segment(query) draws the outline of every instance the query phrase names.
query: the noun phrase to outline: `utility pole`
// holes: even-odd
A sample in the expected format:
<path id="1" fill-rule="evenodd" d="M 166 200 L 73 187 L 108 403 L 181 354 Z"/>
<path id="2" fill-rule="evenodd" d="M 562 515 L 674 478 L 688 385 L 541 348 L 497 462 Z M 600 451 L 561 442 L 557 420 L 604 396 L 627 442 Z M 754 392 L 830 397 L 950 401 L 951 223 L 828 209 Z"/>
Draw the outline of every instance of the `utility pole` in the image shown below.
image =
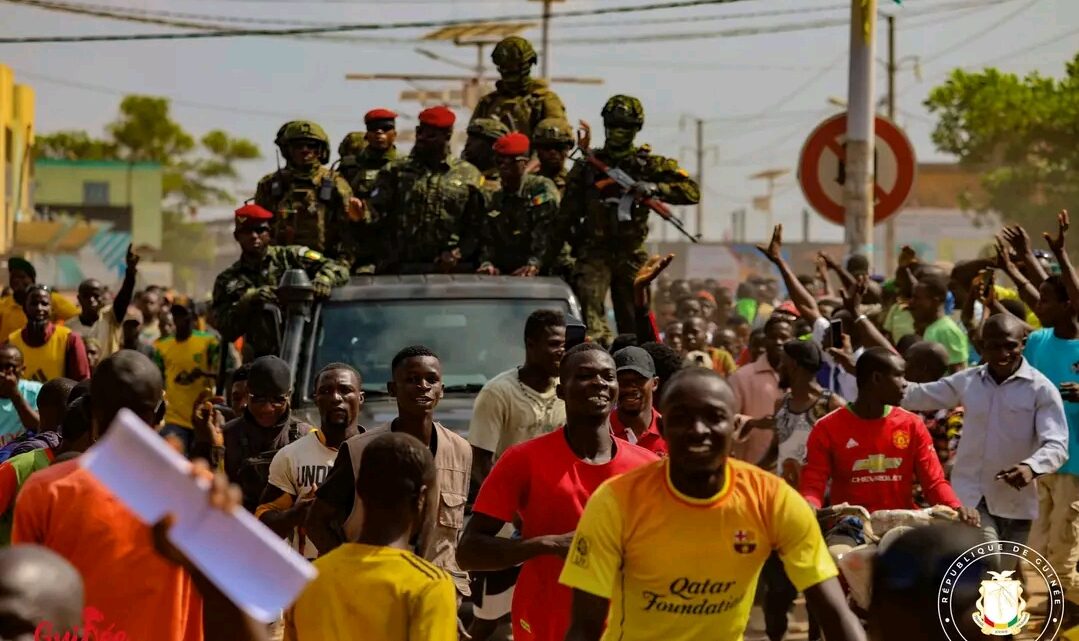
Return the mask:
<path id="1" fill-rule="evenodd" d="M 875 114 L 874 83 L 875 69 L 874 50 L 877 8 L 876 0 L 851 0 L 847 133 L 845 148 L 846 179 L 844 186 L 845 221 L 845 242 L 849 254 L 862 254 L 868 259 L 872 269 L 873 247 L 873 190 L 874 122 Z"/>
<path id="2" fill-rule="evenodd" d="M 541 34 L 541 53 L 540 64 L 541 76 L 545 79 L 549 79 L 549 28 L 551 16 L 551 5 L 555 2 L 563 2 L 566 0 L 531 0 L 542 2 L 543 6 L 542 11 Z"/>
<path id="3" fill-rule="evenodd" d="M 687 123 L 693 123 L 695 134 L 693 150 L 695 160 L 696 174 L 695 179 L 703 196 L 696 206 L 695 217 L 695 230 L 698 236 L 703 238 L 704 230 L 704 200 L 703 195 L 705 180 L 705 162 L 706 156 L 711 153 L 714 165 L 718 158 L 718 147 L 714 145 L 706 146 L 704 140 L 704 128 L 707 120 L 689 115 L 683 115 L 680 119 L 680 130 L 684 131 Z"/>
<path id="4" fill-rule="evenodd" d="M 894 15 L 887 15 L 888 32 L 887 89 L 887 117 L 894 122 L 896 118 L 896 85 L 897 65 L 895 51 L 896 20 Z M 890 269 L 895 264 L 896 240 L 895 214 L 885 222 L 885 268 Z"/>

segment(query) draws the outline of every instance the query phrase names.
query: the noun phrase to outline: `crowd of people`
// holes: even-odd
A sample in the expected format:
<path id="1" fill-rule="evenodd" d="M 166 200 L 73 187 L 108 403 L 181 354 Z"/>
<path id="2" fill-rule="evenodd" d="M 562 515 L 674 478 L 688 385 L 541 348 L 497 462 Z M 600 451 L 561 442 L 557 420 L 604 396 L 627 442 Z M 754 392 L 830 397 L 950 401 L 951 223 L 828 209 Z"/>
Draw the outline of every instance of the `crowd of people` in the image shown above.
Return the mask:
<path id="1" fill-rule="evenodd" d="M 416 147 L 407 158 L 394 157 L 395 113 L 382 108 L 366 114 L 367 133 L 345 137 L 339 171 L 329 169 L 329 139 L 314 123 L 291 121 L 276 136 L 288 166 L 260 181 L 254 201 L 236 210 L 237 262 L 218 277 L 210 304 L 139 282 L 139 256 L 129 248 L 123 281 L 115 292 L 93 278 L 80 284 L 76 304 L 39 282 L 32 263 L 10 258 L 0 310 L 0 638 L 249 639 L 497 640 L 508 622 L 515 640 L 741 639 L 754 606 L 761 606 L 769 641 L 786 637 L 792 605 L 802 593 L 810 616 L 809 638 L 843 641 L 950 638 L 933 614 L 945 568 L 978 541 L 1026 543 L 1049 559 L 1060 579 L 1065 627 L 1079 626 L 1079 281 L 1065 247 L 1070 219 L 1063 212 L 1040 254 L 1025 229 L 1003 228 L 993 256 L 944 266 L 906 248 L 882 276 L 861 256 L 820 256 L 813 274 L 798 274 L 785 259 L 781 225 L 759 251 L 776 268 L 730 288 L 716 281 L 666 278 L 673 256 L 648 257 L 643 248 L 651 197 L 679 204 L 697 200 L 696 186 L 674 162 L 632 145 L 644 113 L 638 100 L 618 95 L 604 107 L 605 148 L 596 155 L 636 177 L 628 197 L 590 165 L 564 171 L 572 135 L 558 96 L 528 75 L 536 55 L 522 38 L 508 38 L 492 54 L 503 79 L 470 121 L 464 160 L 448 156 L 453 113 L 438 107 L 420 113 Z M 438 354 L 423 345 L 399 345 L 385 392 L 396 400 L 396 414 L 382 425 L 363 425 L 364 373 L 344 361 L 327 364 L 311 379 L 318 424 L 307 424 L 294 410 L 296 375 L 279 355 L 278 327 L 267 311 L 279 305 L 278 281 L 289 269 L 304 269 L 321 300 L 356 273 L 463 268 L 486 274 L 566 277 L 582 301 L 589 339 L 572 345 L 563 311 L 537 308 L 521 328 L 524 361 L 488 380 L 477 396 L 467 435 L 438 422 L 444 372 Z M 252 620 L 170 542 L 171 518 L 144 524 L 79 462 L 107 432 L 121 408 L 134 413 L 211 480 L 207 500 L 216 510 L 247 511 L 317 569 L 317 575 L 270 627 Z M 851 602 L 839 580 L 836 559 L 867 542 L 866 522 L 828 508 L 857 505 L 869 512 L 937 507 L 956 521 L 907 531 L 875 554 L 869 607 Z M 973 613 L 981 576 L 974 573 L 950 587 L 953 606 Z M 603 318 L 609 291 L 619 334 Z M 1015 560 L 1001 559 L 993 570 L 1023 571 Z M 974 619 L 955 622 L 972 639 Z"/>

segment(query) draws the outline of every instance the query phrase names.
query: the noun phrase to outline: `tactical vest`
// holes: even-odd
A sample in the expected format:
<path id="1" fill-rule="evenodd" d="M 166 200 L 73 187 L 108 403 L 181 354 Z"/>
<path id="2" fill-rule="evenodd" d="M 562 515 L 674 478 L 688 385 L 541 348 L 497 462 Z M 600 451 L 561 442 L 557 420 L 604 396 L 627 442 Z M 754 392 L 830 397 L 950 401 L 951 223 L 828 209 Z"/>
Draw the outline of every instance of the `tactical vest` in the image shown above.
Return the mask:
<path id="1" fill-rule="evenodd" d="M 302 245 L 321 251 L 326 249 L 326 226 L 329 220 L 329 211 L 335 187 L 333 173 L 323 168 L 312 179 L 278 172 L 273 175 L 270 192 L 275 205 L 273 209 L 275 216 L 272 226 L 272 234 L 276 245 Z"/>

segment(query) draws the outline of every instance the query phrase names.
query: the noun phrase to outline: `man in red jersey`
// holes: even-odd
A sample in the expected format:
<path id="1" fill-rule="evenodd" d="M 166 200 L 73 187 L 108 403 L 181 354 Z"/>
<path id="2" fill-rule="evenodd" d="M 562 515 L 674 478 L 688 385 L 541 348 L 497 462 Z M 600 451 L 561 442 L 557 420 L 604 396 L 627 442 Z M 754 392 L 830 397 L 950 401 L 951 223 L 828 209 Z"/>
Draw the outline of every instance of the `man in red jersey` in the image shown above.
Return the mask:
<path id="1" fill-rule="evenodd" d="M 810 434 L 807 446 L 807 462 L 802 471 L 799 490 L 811 505 L 819 509 L 823 506 L 826 487 L 831 479 L 830 499 L 833 504 L 845 503 L 862 506 L 870 512 L 888 509 L 917 509 L 912 496 L 915 477 L 922 487 L 926 500 L 932 505 L 945 505 L 958 510 L 965 521 L 977 526 L 978 520 L 976 509 L 962 506 L 944 475 L 931 438 L 921 418 L 899 407 L 907 384 L 904 378 L 904 360 L 884 347 L 874 347 L 865 351 L 856 365 L 858 396 L 856 401 L 821 418 Z"/>
<path id="2" fill-rule="evenodd" d="M 605 480 L 658 459 L 652 452 L 612 436 L 609 416 L 619 389 L 614 359 L 595 343 L 585 343 L 568 350 L 562 358 L 557 395 L 566 402 L 566 426 L 508 449 L 499 459 L 483 483 L 457 551 L 458 562 L 464 570 L 499 570 L 523 563 L 514 594 L 511 612 L 514 638 L 518 641 L 563 641 L 569 625 L 572 591 L 558 582 L 578 521 L 590 496 Z M 497 538 L 498 531 L 519 516 L 522 522 L 518 539 Z"/>

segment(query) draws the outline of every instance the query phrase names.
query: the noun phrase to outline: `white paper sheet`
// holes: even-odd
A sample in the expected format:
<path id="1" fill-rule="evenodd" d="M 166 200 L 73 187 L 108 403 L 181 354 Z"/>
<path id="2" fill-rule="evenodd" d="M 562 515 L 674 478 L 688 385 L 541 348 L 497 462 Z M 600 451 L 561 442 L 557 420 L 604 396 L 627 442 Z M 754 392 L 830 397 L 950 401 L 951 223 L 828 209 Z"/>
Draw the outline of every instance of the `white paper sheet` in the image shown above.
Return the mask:
<path id="1" fill-rule="evenodd" d="M 209 505 L 207 495 L 208 481 L 190 476 L 191 464 L 172 448 L 151 428 L 129 411 L 122 410 L 103 437 L 79 459 L 82 465 L 111 491 L 146 524 L 153 524 L 169 512 L 176 518 L 169 534 L 172 543 L 230 599 L 254 619 L 268 623 L 277 619 L 317 573 L 313 566 L 249 513 L 239 508 L 230 514 Z"/>

